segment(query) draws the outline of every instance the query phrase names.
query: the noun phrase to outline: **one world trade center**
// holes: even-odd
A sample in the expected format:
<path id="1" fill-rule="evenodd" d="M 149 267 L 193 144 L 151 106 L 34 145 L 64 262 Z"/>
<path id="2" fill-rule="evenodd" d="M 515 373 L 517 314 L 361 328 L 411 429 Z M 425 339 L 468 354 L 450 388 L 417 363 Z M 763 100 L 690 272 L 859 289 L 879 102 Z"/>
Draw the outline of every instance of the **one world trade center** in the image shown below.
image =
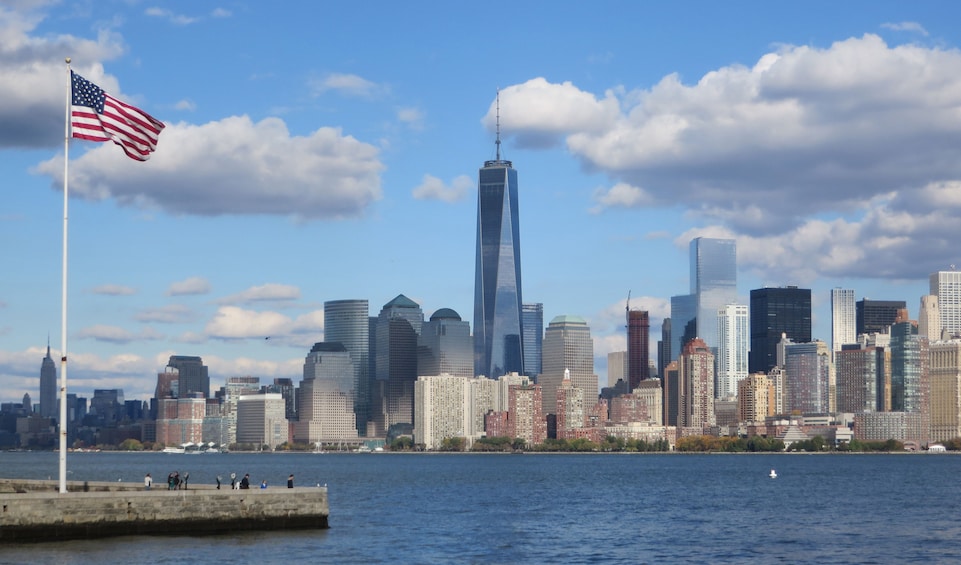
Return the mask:
<path id="1" fill-rule="evenodd" d="M 510 161 L 500 159 L 499 123 L 498 126 L 496 160 L 486 161 L 479 172 L 474 317 L 474 375 L 496 378 L 511 372 L 523 373 L 521 266 L 519 236 L 517 172 Z"/>

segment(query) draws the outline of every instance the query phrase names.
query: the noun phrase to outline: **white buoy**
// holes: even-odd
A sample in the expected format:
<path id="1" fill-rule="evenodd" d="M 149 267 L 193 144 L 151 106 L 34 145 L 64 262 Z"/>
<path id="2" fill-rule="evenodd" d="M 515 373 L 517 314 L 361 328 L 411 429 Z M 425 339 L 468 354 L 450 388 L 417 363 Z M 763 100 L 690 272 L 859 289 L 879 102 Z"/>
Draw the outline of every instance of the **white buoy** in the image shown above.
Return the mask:
<path id="1" fill-rule="evenodd" d="M 777 474 L 775 470 L 773 469 L 771 469 L 769 475 L 770 478 L 773 479 L 777 478 Z"/>

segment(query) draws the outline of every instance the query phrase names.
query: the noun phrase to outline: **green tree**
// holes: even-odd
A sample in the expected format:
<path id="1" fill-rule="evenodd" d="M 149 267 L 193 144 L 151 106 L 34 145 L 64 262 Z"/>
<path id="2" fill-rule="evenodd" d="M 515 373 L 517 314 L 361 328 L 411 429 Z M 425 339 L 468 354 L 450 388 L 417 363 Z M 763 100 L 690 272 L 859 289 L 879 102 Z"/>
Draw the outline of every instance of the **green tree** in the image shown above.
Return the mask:
<path id="1" fill-rule="evenodd" d="M 130 438 L 125 440 L 119 445 L 119 449 L 123 451 L 144 451 L 144 445 L 137 439 Z"/>

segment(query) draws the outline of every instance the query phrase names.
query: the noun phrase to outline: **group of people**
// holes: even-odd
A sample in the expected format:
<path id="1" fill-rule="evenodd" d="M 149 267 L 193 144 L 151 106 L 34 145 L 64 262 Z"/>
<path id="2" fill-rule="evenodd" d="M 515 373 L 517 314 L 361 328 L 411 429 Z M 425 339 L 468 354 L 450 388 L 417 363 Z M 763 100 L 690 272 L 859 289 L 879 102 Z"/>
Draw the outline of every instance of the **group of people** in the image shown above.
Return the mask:
<path id="1" fill-rule="evenodd" d="M 168 476 L 167 484 L 169 490 L 186 490 L 189 477 L 189 473 L 185 473 L 182 479 L 178 471 L 172 471 Z M 232 490 L 250 489 L 250 478 L 249 473 L 244 475 L 242 479 L 238 481 L 236 479 L 236 473 L 230 473 L 231 480 L 230 484 Z M 150 473 L 146 473 L 144 480 L 144 486 L 145 490 L 151 490 L 153 480 Z M 294 474 L 289 474 L 287 482 L 287 488 L 294 488 Z M 260 487 L 262 489 L 267 489 L 267 480 L 262 480 Z M 216 480 L 217 482 L 217 489 L 220 489 L 221 483 L 221 478 L 219 475 Z"/>

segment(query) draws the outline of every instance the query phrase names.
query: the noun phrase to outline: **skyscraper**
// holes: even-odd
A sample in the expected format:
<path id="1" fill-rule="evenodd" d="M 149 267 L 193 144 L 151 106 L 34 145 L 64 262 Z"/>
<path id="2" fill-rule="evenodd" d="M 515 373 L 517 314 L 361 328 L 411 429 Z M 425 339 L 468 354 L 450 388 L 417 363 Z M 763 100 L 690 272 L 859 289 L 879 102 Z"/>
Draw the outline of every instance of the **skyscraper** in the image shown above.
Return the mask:
<path id="1" fill-rule="evenodd" d="M 697 338 L 687 343 L 679 358 L 678 365 L 678 392 L 681 396 L 682 400 L 678 403 L 679 409 L 677 425 L 683 427 L 706 428 L 715 425 L 714 396 L 714 356 L 703 340 Z"/>
<path id="2" fill-rule="evenodd" d="M 824 342 L 816 342 L 788 344 L 785 349 L 786 399 L 784 408 L 785 412 L 798 411 L 803 414 L 822 414 L 831 411 L 831 392 L 832 376 L 830 355 Z"/>
<path id="3" fill-rule="evenodd" d="M 354 400 L 355 373 L 352 356 L 340 342 L 321 342 L 314 345 L 304 361 L 303 376 L 297 396 L 299 420 L 294 424 L 294 441 L 309 444 L 353 439 L 357 437 L 356 418 L 354 412 Z"/>
<path id="4" fill-rule="evenodd" d="M 522 335 L 522 296 L 517 173 L 510 161 L 500 159 L 499 124 L 495 160 L 485 162 L 479 173 L 475 279 L 474 322 L 474 375 L 495 378 L 511 372 L 525 374 Z"/>
<path id="5" fill-rule="evenodd" d="M 327 300 L 324 304 L 324 338 L 326 343 L 341 343 L 349 353 L 353 362 L 354 380 L 354 412 L 356 416 L 356 428 L 361 435 L 366 434 L 369 417 L 371 382 L 369 349 L 370 343 L 369 324 L 369 305 L 366 299 Z"/>
<path id="6" fill-rule="evenodd" d="M 692 294 L 671 296 L 671 332 L 670 349 L 672 357 L 666 361 L 665 365 L 671 361 L 677 359 L 683 350 L 684 345 L 689 341 L 697 336 L 697 309 L 696 296 Z"/>
<path id="7" fill-rule="evenodd" d="M 938 297 L 934 295 L 925 295 L 921 297 L 918 319 L 918 333 L 930 341 L 935 341 L 941 339 L 941 323 Z"/>
<path id="8" fill-rule="evenodd" d="M 386 434 L 390 426 L 396 424 L 413 424 L 414 408 L 414 384 L 417 378 L 418 338 L 423 322 L 423 312 L 418 304 L 401 294 L 385 304 L 377 318 L 375 335 L 376 347 L 375 371 L 376 385 L 373 396 L 376 401 L 376 407 L 370 416 L 377 422 L 377 435 Z"/>
<path id="9" fill-rule="evenodd" d="M 657 374 L 659 378 L 663 380 L 665 375 L 665 367 L 673 360 L 672 349 L 672 319 L 669 317 L 663 320 L 661 326 L 661 334 L 662 338 L 657 343 Z"/>
<path id="10" fill-rule="evenodd" d="M 806 343 L 811 341 L 811 289 L 799 289 L 795 286 L 755 289 L 750 291 L 750 329 L 751 341 L 749 357 L 749 373 L 766 372 L 777 365 L 777 344 L 781 341 L 782 333 L 795 343 Z"/>
<path id="11" fill-rule="evenodd" d="M 203 364 L 201 356 L 188 356 L 172 355 L 169 359 L 167 367 L 177 369 L 179 376 L 179 398 L 187 398 L 195 396 L 198 393 L 205 398 L 210 398 L 210 389 L 208 372 L 208 368 Z"/>
<path id="12" fill-rule="evenodd" d="M 537 382 L 542 387 L 543 414 L 555 413 L 556 407 L 556 391 L 561 386 L 566 370 L 570 371 L 571 384 L 584 390 L 584 401 L 588 410 L 598 401 L 598 386 L 597 377 L 594 373 L 593 356 L 593 343 L 588 325 L 581 317 L 562 315 L 554 318 L 545 331 L 543 354 L 543 370 Z"/>
<path id="13" fill-rule="evenodd" d="M 949 335 L 961 334 L 961 271 L 950 270 L 933 273 L 929 276 L 930 287 L 929 294 L 937 296 L 941 322 L 941 329 L 947 331 Z"/>
<path id="14" fill-rule="evenodd" d="M 434 312 L 428 321 L 423 323 L 418 340 L 418 376 L 437 376 L 443 374 L 460 377 L 473 377 L 473 349 L 469 323 L 462 320 L 457 312 L 449 308 L 441 308 Z"/>
<path id="15" fill-rule="evenodd" d="M 890 326 L 898 321 L 899 315 L 906 307 L 906 301 L 888 301 L 864 299 L 856 302 L 856 330 L 858 335 L 874 333 L 885 333 Z"/>
<path id="16" fill-rule="evenodd" d="M 629 391 L 635 390 L 641 381 L 649 379 L 649 365 L 650 353 L 649 340 L 650 330 L 649 315 L 647 311 L 637 310 L 627 310 L 628 376 Z"/>
<path id="17" fill-rule="evenodd" d="M 831 292 L 832 332 L 832 352 L 841 351 L 841 345 L 857 343 L 855 297 L 853 289 L 833 288 Z"/>
<path id="18" fill-rule="evenodd" d="M 737 301 L 736 276 L 736 242 L 732 239 L 722 239 L 699 237 L 690 241 L 690 289 L 696 300 L 697 337 L 701 338 L 713 350 L 718 346 L 717 335 L 717 318 L 718 310 Z"/>
<path id="19" fill-rule="evenodd" d="M 543 303 L 524 303 L 522 307 L 522 324 L 524 360 L 524 371 L 527 376 L 536 377 L 541 371 L 542 347 L 544 327 L 543 318 Z"/>
<path id="20" fill-rule="evenodd" d="M 54 418 L 59 419 L 59 412 L 57 400 L 58 395 L 57 376 L 56 366 L 51 356 L 49 343 L 48 342 L 47 352 L 42 361 L 40 373 L 40 415 L 45 418 Z"/>
<path id="21" fill-rule="evenodd" d="M 748 306 L 740 304 L 728 304 L 717 311 L 718 329 L 717 380 L 715 386 L 715 398 L 734 398 L 738 392 L 737 383 L 748 376 L 749 324 Z"/>

